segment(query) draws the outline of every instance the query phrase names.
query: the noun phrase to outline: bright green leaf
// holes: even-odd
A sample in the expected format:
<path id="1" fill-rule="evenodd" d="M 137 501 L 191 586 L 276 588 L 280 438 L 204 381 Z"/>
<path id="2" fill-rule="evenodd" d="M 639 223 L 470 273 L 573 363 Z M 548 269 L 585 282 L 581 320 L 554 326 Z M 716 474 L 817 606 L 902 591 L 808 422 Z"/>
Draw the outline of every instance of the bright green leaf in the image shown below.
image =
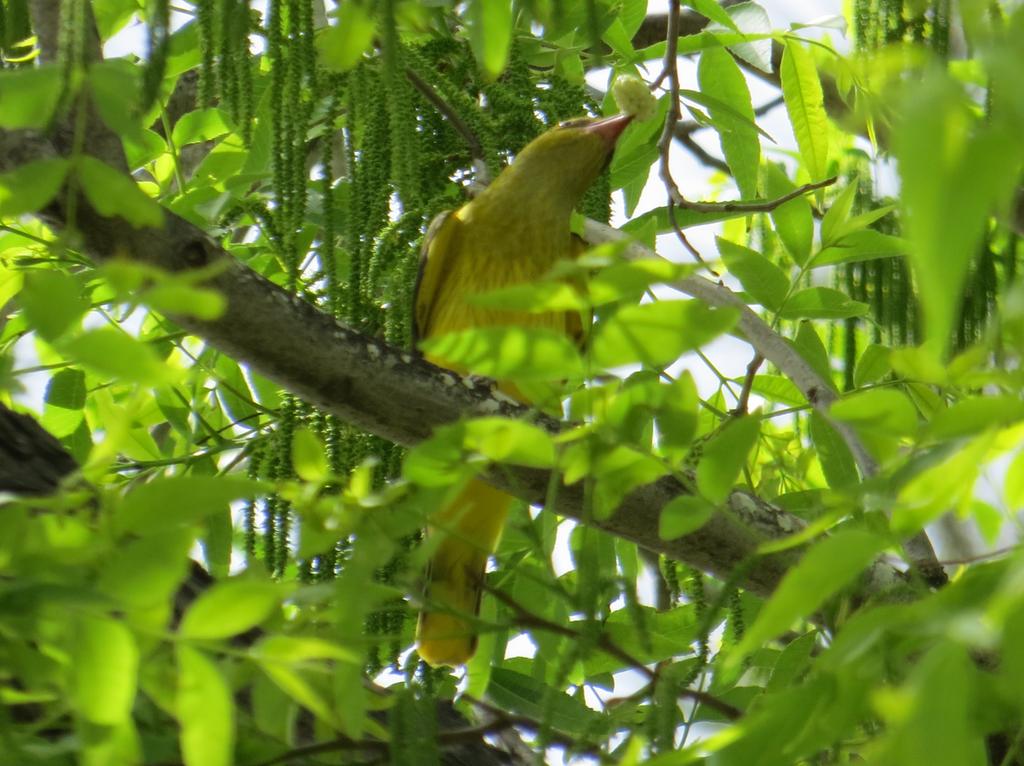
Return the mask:
<path id="1" fill-rule="evenodd" d="M 172 133 L 172 140 L 175 147 L 180 148 L 188 144 L 213 140 L 231 131 L 224 114 L 220 109 L 212 107 L 188 112 L 182 116 L 174 125 Z"/>
<path id="2" fill-rule="evenodd" d="M 879 431 L 896 437 L 911 435 L 917 430 L 918 416 L 914 405 L 906 394 L 896 388 L 877 388 L 851 394 L 831 406 L 831 414 L 837 419 L 865 429 Z"/>
<path id="3" fill-rule="evenodd" d="M 194 534 L 189 529 L 168 529 L 159 534 L 121 543 L 102 563 L 97 581 L 97 590 L 117 600 L 125 607 L 146 608 L 166 603 L 186 576 L 190 566 L 189 552 L 194 542 Z"/>
<path id="4" fill-rule="evenodd" d="M 833 202 L 832 206 L 827 210 L 822 220 L 820 237 L 823 248 L 834 244 L 840 237 L 842 233 L 842 228 L 848 221 L 858 189 L 858 180 L 855 178 L 850 181 Z"/>
<path id="5" fill-rule="evenodd" d="M 505 418 L 491 417 L 471 420 L 465 424 L 465 437 L 464 446 L 468 449 L 478 452 L 491 460 L 510 464 L 540 468 L 548 468 L 553 466 L 555 458 L 554 444 L 551 435 L 542 428 L 523 421 Z"/>
<path id="6" fill-rule="evenodd" d="M 684 353 L 700 347 L 733 327 L 739 315 L 735 310 L 713 309 L 697 301 L 674 301 L 662 300 L 621 309 L 608 319 L 598 324 L 593 337 L 592 352 L 595 362 L 605 368 L 638 362 L 652 366 L 666 366 Z"/>
<path id="7" fill-rule="evenodd" d="M 1009 197 L 1019 176 L 1022 155 L 1019 132 L 1014 136 L 994 125 L 980 124 L 973 116 L 974 106 L 958 85 L 936 70 L 931 70 L 910 89 L 902 112 L 903 118 L 894 133 L 893 142 L 902 180 L 902 200 L 906 211 L 907 227 L 913 247 L 911 255 L 925 320 L 925 334 L 932 354 L 943 359 L 949 348 L 955 321 L 962 301 L 964 281 L 994 208 Z"/>
<path id="8" fill-rule="evenodd" d="M 223 510 L 231 501 L 251 496 L 262 486 L 253 480 L 232 476 L 205 476 L 189 475 L 158 478 L 138 486 L 128 493 L 114 517 L 115 528 L 120 532 L 133 532 L 141 534 L 152 534 L 183 525 L 195 523 L 214 513 Z"/>
<path id="9" fill-rule="evenodd" d="M 27 163 L 10 172 L 0 174 L 0 217 L 15 217 L 40 210 L 55 197 L 62 186 L 69 167 L 68 160 L 57 158 L 49 158 Z"/>
<path id="10" fill-rule="evenodd" d="M 82 616 L 75 622 L 72 669 L 74 686 L 73 699 L 78 712 L 91 724 L 112 726 L 126 722 L 130 717 L 136 694 L 139 653 L 133 633 L 122 623 L 106 616 Z"/>
<path id="11" fill-rule="evenodd" d="M 47 405 L 73 410 L 80 410 L 84 407 L 86 400 L 85 374 L 80 369 L 68 368 L 59 371 L 53 376 L 47 385 L 44 399 Z"/>
<path id="12" fill-rule="evenodd" d="M 810 417 L 810 435 L 828 485 L 834 489 L 841 489 L 852 486 L 860 481 L 855 460 L 848 446 L 834 427 L 817 412 L 813 412 Z"/>
<path id="13" fill-rule="evenodd" d="M 741 196 L 748 199 L 757 197 L 757 184 L 760 161 L 760 143 L 756 129 L 752 127 L 755 117 L 749 90 L 744 76 L 732 55 L 721 48 L 710 48 L 702 52 L 698 67 L 698 77 L 701 90 L 728 104 L 743 119 L 738 119 L 733 113 L 713 106 L 708 109 L 719 136 L 722 151 L 737 183 Z"/>
<path id="14" fill-rule="evenodd" d="M 748 295 L 766 308 L 773 310 L 779 310 L 790 288 L 790 280 L 782 270 L 763 255 L 754 250 L 718 237 L 716 241 L 721 255 L 726 267 L 739 281 Z"/>
<path id="15" fill-rule="evenodd" d="M 304 427 L 296 428 L 292 438 L 291 450 L 293 467 L 300 478 L 309 482 L 323 482 L 328 476 L 330 471 L 326 454 L 322 442 L 312 431 Z"/>
<path id="16" fill-rule="evenodd" d="M 713 22 L 734 31 L 740 31 L 734 20 L 719 3 L 714 0 L 686 0 L 683 5 L 690 7 Z"/>
<path id="17" fill-rule="evenodd" d="M 344 72 L 354 67 L 361 59 L 372 44 L 376 30 L 376 22 L 371 10 L 356 0 L 348 0 L 340 3 L 336 13 L 337 23 L 319 31 L 315 42 L 319 59 L 325 68 L 338 72 Z"/>
<path id="18" fill-rule="evenodd" d="M 852 529 L 842 531 L 823 540 L 809 550 L 793 568 L 789 570 L 745 634 L 729 659 L 733 665 L 762 644 L 789 629 L 797 620 L 808 617 L 837 592 L 854 581 L 886 546 L 884 540 L 861 530 Z"/>
<path id="19" fill-rule="evenodd" d="M 800 42 L 789 38 L 785 43 L 780 72 L 784 99 L 803 162 L 811 181 L 823 181 L 828 168 L 829 126 L 823 103 L 822 88 L 813 59 Z"/>
<path id="20" fill-rule="evenodd" d="M 716 503 L 723 502 L 729 495 L 746 462 L 748 455 L 755 444 L 759 435 L 761 423 L 759 417 L 752 415 L 733 420 L 705 443 L 697 468 L 697 486 L 703 496 Z"/>
<path id="21" fill-rule="evenodd" d="M 909 251 L 909 244 L 906 240 L 896 236 L 884 234 L 872 229 L 866 229 L 846 234 L 836 243 L 818 252 L 814 258 L 812 268 L 841 264 L 845 264 L 906 255 Z"/>
<path id="22" fill-rule="evenodd" d="M 180 744 L 185 766 L 231 766 L 234 762 L 235 738 L 235 709 L 233 693 L 223 674 L 209 655 L 184 643 L 177 645 L 178 675 L 178 687 L 176 705 L 176 715 L 180 725 Z"/>
<path id="23" fill-rule="evenodd" d="M 546 329 L 519 327 L 482 327 L 448 334 L 422 341 L 421 348 L 432 358 L 446 366 L 468 370 L 473 373 L 498 379 L 539 380 L 556 380 L 581 377 L 584 368 L 581 357 L 573 341 L 565 334 Z"/>
<path id="24" fill-rule="evenodd" d="M 107 327 L 85 332 L 60 344 L 61 348 L 69 357 L 101 374 L 122 382 L 146 385 L 157 385 L 173 381 L 178 377 L 178 373 L 159 359 L 150 347 L 121 331 Z"/>
<path id="25" fill-rule="evenodd" d="M 866 315 L 870 307 L 865 303 L 853 300 L 838 290 L 824 287 L 808 287 L 793 293 L 785 302 L 780 312 L 781 317 L 789 319 L 839 319 Z"/>
<path id="26" fill-rule="evenodd" d="M 59 100 L 62 90 L 62 72 L 59 66 L 53 64 L 40 67 L 21 67 L 0 72 L 0 128 L 13 130 L 29 128 L 45 128 L 50 121 Z"/>
<path id="27" fill-rule="evenodd" d="M 504 70 L 508 60 L 512 36 L 512 4 L 505 0 L 470 0 L 466 11 L 470 45 L 476 58 L 488 79 L 496 79 Z"/>
<path id="28" fill-rule="evenodd" d="M 853 378 L 855 386 L 859 388 L 865 385 L 880 380 L 891 371 L 890 356 L 891 348 L 877 344 L 871 344 L 864 349 L 856 363 Z"/>
<path id="29" fill-rule="evenodd" d="M 263 622 L 278 608 L 284 592 L 276 582 L 244 578 L 219 582 L 202 594 L 186 611 L 179 628 L 179 635 L 184 638 L 206 640 L 228 638 L 245 632 Z"/>
<path id="30" fill-rule="evenodd" d="M 808 261 L 812 247 L 814 227 L 811 207 L 806 197 L 802 196 L 793 199 L 774 209 L 770 214 L 779 238 L 796 264 L 803 265 Z M 766 194 L 770 198 L 781 197 L 795 190 L 796 186 L 791 182 L 780 165 L 769 161 L 764 167 L 764 181 Z"/>
<path id="31" fill-rule="evenodd" d="M 79 319 L 89 308 L 80 283 L 74 278 L 61 272 L 41 269 L 27 271 L 24 276 L 23 287 L 17 298 L 30 325 L 46 340 L 54 341 L 77 323 Z"/>
<path id="32" fill-rule="evenodd" d="M 567 732 L 578 732 L 595 722 L 598 713 L 592 710 L 581 700 L 567 695 L 529 676 L 501 667 L 493 669 L 488 695 L 492 703 L 505 710 L 535 718 L 543 717 L 554 729 Z"/>
<path id="33" fill-rule="evenodd" d="M 1006 472 L 1004 486 L 1005 500 L 1008 507 L 1013 511 L 1024 508 L 1024 450 L 1021 450 L 1014 458 Z"/>
<path id="34" fill-rule="evenodd" d="M 963 400 L 946 409 L 939 411 L 933 418 L 927 429 L 928 436 L 938 440 L 958 438 L 975 434 L 990 428 L 999 428 L 1009 426 L 1024 418 L 1024 401 L 1015 396 L 1003 395 L 993 395 L 982 397 L 974 397 Z"/>
<path id="35" fill-rule="evenodd" d="M 666 540 L 673 540 L 691 533 L 702 527 L 712 517 L 716 507 L 700 496 L 678 496 L 663 507 L 659 516 L 659 538 Z"/>
<path id="36" fill-rule="evenodd" d="M 77 179 L 84 193 L 92 205 L 101 215 L 109 217 L 122 217 L 136 228 L 153 227 L 162 226 L 164 219 L 163 210 L 159 204 L 143 192 L 132 178 L 118 171 L 101 161 L 86 154 L 76 160 Z"/>
<path id="37" fill-rule="evenodd" d="M 801 321 L 794 343 L 797 350 L 804 359 L 830 387 L 835 388 L 832 378 L 831 365 L 829 354 L 812 323 L 808 321 Z"/>

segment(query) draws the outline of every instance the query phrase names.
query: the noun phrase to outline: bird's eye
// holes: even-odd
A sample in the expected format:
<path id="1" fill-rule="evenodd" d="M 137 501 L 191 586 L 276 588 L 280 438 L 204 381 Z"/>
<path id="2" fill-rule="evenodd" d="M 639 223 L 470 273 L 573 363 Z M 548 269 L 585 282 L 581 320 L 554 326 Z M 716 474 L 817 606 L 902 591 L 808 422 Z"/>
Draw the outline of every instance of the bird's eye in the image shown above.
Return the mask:
<path id="1" fill-rule="evenodd" d="M 563 121 L 558 124 L 558 128 L 569 128 L 582 127 L 586 125 L 590 122 L 590 118 L 577 118 L 574 119 Z"/>

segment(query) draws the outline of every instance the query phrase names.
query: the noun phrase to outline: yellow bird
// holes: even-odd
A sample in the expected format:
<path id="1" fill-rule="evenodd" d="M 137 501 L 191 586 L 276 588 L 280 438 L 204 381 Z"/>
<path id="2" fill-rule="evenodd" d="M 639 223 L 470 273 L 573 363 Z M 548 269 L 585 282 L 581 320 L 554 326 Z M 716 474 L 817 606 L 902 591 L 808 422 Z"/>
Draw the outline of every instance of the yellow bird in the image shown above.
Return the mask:
<path id="1" fill-rule="evenodd" d="M 576 257 L 580 249 L 570 230 L 571 212 L 611 158 L 616 142 L 632 116 L 624 114 L 604 119 L 583 118 L 563 123 L 531 141 L 485 191 L 459 210 L 437 216 L 427 233 L 415 292 L 414 333 L 417 341 L 471 328 L 487 326 L 523 326 L 554 329 L 579 338 L 581 332 L 578 314 L 566 312 L 530 313 L 479 307 L 466 302 L 467 296 L 541 279 L 558 260 Z M 473 619 L 478 614 L 487 559 L 496 547 L 513 497 L 479 480 L 472 480 L 431 519 L 431 534 L 444 534 L 430 562 L 425 609 L 420 616 L 417 634 L 419 655 L 431 665 L 460 665 L 472 658 L 477 640 Z M 524 401 L 524 396 L 512 381 L 498 381 L 499 390 Z"/>

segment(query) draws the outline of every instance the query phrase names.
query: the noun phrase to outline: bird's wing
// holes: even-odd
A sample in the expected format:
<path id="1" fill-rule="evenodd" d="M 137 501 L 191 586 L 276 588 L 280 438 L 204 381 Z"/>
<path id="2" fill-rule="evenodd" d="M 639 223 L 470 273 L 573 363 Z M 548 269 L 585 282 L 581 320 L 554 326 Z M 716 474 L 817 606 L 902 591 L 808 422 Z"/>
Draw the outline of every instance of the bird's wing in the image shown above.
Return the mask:
<path id="1" fill-rule="evenodd" d="M 446 211 L 437 215 L 431 223 L 423 240 L 418 273 L 414 289 L 413 338 L 414 345 L 429 336 L 431 331 L 432 317 L 436 304 L 436 299 L 445 276 L 451 272 L 452 262 L 456 256 L 456 244 L 457 234 L 460 224 L 453 211 Z"/>

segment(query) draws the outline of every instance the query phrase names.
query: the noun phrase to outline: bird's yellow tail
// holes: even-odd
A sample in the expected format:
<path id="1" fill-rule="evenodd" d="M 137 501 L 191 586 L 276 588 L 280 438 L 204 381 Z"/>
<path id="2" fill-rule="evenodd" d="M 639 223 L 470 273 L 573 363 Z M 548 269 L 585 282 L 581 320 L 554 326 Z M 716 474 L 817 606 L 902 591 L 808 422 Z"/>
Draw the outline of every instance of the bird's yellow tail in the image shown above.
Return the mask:
<path id="1" fill-rule="evenodd" d="M 420 614 L 417 632 L 418 651 L 421 657 L 431 666 L 464 664 L 473 656 L 477 641 L 477 630 L 472 618 L 478 615 L 487 559 L 496 546 L 513 498 L 481 481 L 471 480 L 455 499 L 434 516 L 429 535 L 444 535 L 430 562 L 424 610 Z"/>

